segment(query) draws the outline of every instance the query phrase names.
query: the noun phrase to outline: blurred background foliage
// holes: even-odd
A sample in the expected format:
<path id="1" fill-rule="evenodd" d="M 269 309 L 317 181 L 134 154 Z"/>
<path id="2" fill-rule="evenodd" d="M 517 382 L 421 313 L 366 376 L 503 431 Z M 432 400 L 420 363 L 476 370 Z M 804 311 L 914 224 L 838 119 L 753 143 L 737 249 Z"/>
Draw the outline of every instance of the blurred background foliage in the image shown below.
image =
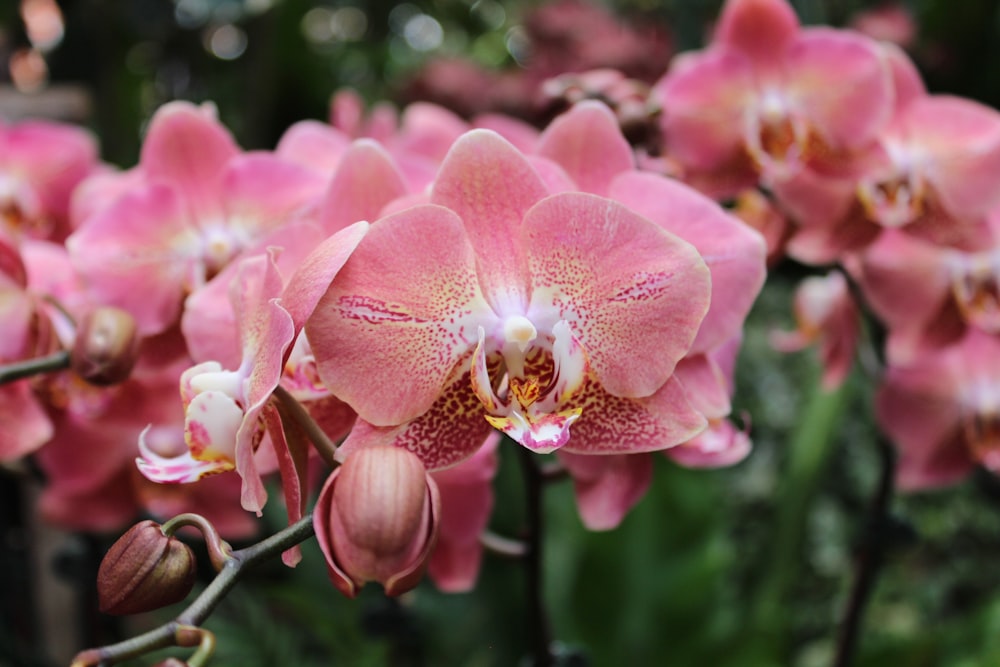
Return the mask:
<path id="1" fill-rule="evenodd" d="M 551 486 L 546 501 L 546 594 L 566 665 L 818 666 L 831 664 L 839 616 L 847 600 L 853 558 L 874 533 L 891 545 L 869 609 L 856 666 L 973 667 L 1000 663 L 1000 483 L 985 474 L 943 491 L 895 497 L 890 522 L 866 526 L 865 511 L 881 467 L 871 415 L 871 381 L 858 370 L 844 389 L 829 395 L 817 390 L 818 366 L 810 354 L 780 355 L 769 348 L 768 335 L 773 328 L 791 328 L 790 296 L 803 268 L 785 264 L 774 270 L 748 324 L 737 376 L 736 412 L 749 414 L 756 449 L 744 463 L 722 471 L 687 470 L 661 458 L 652 490 L 616 531 L 589 534 L 579 523 L 568 482 Z M 82 90 L 84 103 L 56 103 L 47 113 L 85 122 L 99 135 L 106 160 L 125 166 L 135 163 L 144 124 L 159 105 L 174 98 L 215 102 L 224 121 L 245 148 L 271 148 L 292 121 L 327 117 L 331 92 L 350 85 L 369 101 L 413 99 L 420 90 L 413 80 L 429 58 L 462 56 L 483 67 L 512 71 L 528 68 L 542 44 L 532 43 L 524 22 L 535 3 L 470 0 L 341 2 L 305 0 L 61 0 L 64 34 L 32 69 L 3 71 L 6 96 L 15 95 L 30 112 L 61 86 Z M 219 634 L 218 665 L 520 665 L 526 650 L 522 572 L 514 562 L 487 555 L 478 589 L 470 594 L 444 596 L 427 583 L 395 602 L 369 586 L 357 601 L 343 600 L 327 582 L 323 562 L 312 542 L 295 571 L 274 563 L 240 586 L 206 625 Z M 910 49 L 932 90 L 969 96 L 996 107 L 1000 104 L 1000 7 L 994 0 L 915 0 L 907 4 L 919 29 Z M 641 26 L 661 25 L 673 50 L 699 47 L 719 9 L 720 0 L 633 0 L 614 4 L 613 11 Z M 493 529 L 516 536 L 524 504 L 516 460 L 504 450 Z M 864 0 L 798 0 L 793 3 L 805 23 L 847 24 L 857 11 L 877 5 Z M 0 55 L 12 62 L 31 45 L 18 1 L 0 2 Z M 0 665 L 54 665 L 44 646 L 23 646 L 12 627 L 0 628 Z M 72 632 L 78 648 L 154 622 L 156 615 L 126 624 L 84 619 Z M 92 557 L 63 553 L 62 577 L 76 577 L 81 591 L 94 584 Z M 116 536 L 86 536 L 87 553 L 99 553 Z M 280 528 L 284 517 L 267 515 L 269 525 Z M 646 64 L 663 72 L 668 61 Z"/>

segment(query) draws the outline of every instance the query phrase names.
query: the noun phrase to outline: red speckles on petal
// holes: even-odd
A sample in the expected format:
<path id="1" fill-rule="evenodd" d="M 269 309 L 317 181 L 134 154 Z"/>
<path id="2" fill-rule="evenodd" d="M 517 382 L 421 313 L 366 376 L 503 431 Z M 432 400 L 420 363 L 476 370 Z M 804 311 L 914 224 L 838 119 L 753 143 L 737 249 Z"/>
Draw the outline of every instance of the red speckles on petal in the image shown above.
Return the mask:
<path id="1" fill-rule="evenodd" d="M 646 300 L 661 296 L 669 289 L 673 273 L 668 271 L 654 273 L 646 272 L 638 272 L 633 276 L 634 284 L 623 289 L 608 298 L 612 301 L 626 302 Z"/>
<path id="2" fill-rule="evenodd" d="M 346 295 L 340 297 L 337 302 L 340 314 L 344 317 L 351 319 L 356 319 L 375 324 L 382 322 L 407 322 L 422 323 L 428 321 L 406 312 L 404 307 L 397 305 L 391 305 L 377 299 L 360 295 Z"/>

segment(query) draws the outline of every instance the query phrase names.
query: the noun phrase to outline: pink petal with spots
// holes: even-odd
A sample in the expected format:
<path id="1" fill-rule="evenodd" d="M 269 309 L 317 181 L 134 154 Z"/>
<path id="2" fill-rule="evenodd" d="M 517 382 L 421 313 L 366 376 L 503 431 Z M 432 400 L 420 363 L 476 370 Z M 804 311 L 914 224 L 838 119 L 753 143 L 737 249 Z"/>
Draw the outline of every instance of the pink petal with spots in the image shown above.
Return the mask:
<path id="1" fill-rule="evenodd" d="M 337 451 L 339 461 L 358 448 L 381 445 L 392 445 L 406 448 L 418 456 L 430 472 L 450 467 L 463 461 L 475 453 L 489 434 L 494 432 L 485 419 L 482 405 L 472 391 L 467 364 L 460 364 L 447 381 L 438 398 L 428 410 L 414 419 L 398 426 L 378 427 L 359 419 L 348 437 Z"/>
<path id="2" fill-rule="evenodd" d="M 834 148 L 860 148 L 874 140 L 888 121 L 893 110 L 894 98 L 890 68 L 883 57 L 876 42 L 847 31 L 824 28 L 811 28 L 804 31 L 788 52 L 786 63 L 786 89 L 800 104 L 822 138 Z"/>
<path id="3" fill-rule="evenodd" d="M 604 104 L 594 101 L 586 101 L 575 105 L 567 112 L 554 120 L 542 134 L 537 150 L 538 154 L 552 160 L 561 165 L 575 182 L 579 190 L 605 196 L 613 178 L 619 174 L 634 169 L 635 160 L 630 146 L 622 134 L 614 114 Z"/>
<path id="4" fill-rule="evenodd" d="M 461 220 L 453 212 L 434 205 L 414 207 L 375 222 L 323 296 L 305 327 L 323 380 L 332 393 L 351 405 L 364 420 L 383 426 L 399 424 L 426 412 L 438 397 L 457 363 L 469 355 L 478 338 L 477 326 L 496 319 L 481 295 L 475 268 L 475 259 Z"/>
<path id="5" fill-rule="evenodd" d="M 364 139 L 354 142 L 345 153 L 324 195 L 320 211 L 320 223 L 327 232 L 332 233 L 361 220 L 371 221 L 377 219 L 384 207 L 392 201 L 407 194 L 407 188 L 404 178 L 390 155 L 377 143 L 371 140 Z"/>
<path id="6" fill-rule="evenodd" d="M 650 396 L 668 379 L 677 361 L 687 353 L 708 308 L 711 289 L 709 271 L 693 246 L 614 201 L 583 193 L 561 193 L 542 200 L 526 214 L 520 244 L 525 250 L 534 288 L 527 316 L 539 329 L 550 330 L 558 320 L 566 320 L 587 353 L 594 372 L 608 392 L 617 396 Z"/>
<path id="7" fill-rule="evenodd" d="M 710 350 L 738 334 L 751 307 L 763 285 L 766 275 L 766 243 L 759 233 L 738 219 L 729 215 L 714 202 L 676 181 L 641 172 L 629 172 L 618 177 L 612 185 L 611 196 L 668 231 L 693 244 L 701 255 L 711 274 L 711 303 L 692 346 L 694 353 Z"/>
<path id="8" fill-rule="evenodd" d="M 745 110 L 757 97 L 751 65 L 745 57 L 735 52 L 719 50 L 696 54 L 682 67 L 675 67 L 656 85 L 655 92 L 664 109 L 661 122 L 669 155 L 678 160 L 688 168 L 700 171 L 711 171 L 722 167 L 743 154 L 743 131 Z"/>
<path id="9" fill-rule="evenodd" d="M 236 435 L 235 461 L 237 470 L 243 479 L 242 504 L 245 509 L 259 512 L 266 500 L 266 494 L 254 458 L 255 450 L 260 438 L 260 412 L 278 384 L 281 377 L 285 356 L 295 336 L 294 324 L 291 317 L 280 304 L 279 299 L 283 286 L 271 252 L 266 256 L 252 257 L 241 262 L 238 278 L 231 285 L 230 296 L 240 329 L 243 357 L 240 371 L 243 376 L 244 417 Z"/>
<path id="10" fill-rule="evenodd" d="M 793 9 L 786 0 L 729 0 L 723 8 L 712 41 L 740 51 L 762 65 L 774 65 L 780 60 L 799 32 L 799 21 Z"/>
<path id="11" fill-rule="evenodd" d="M 239 153 L 239 149 L 227 129 L 218 121 L 215 108 L 211 105 L 196 106 L 188 102 L 177 101 L 164 104 L 154 115 L 143 143 L 139 166 L 151 181 L 164 183 L 176 188 L 181 193 L 189 215 L 202 219 L 218 219 L 223 215 L 220 191 L 224 169 L 227 162 Z"/>
<path id="12" fill-rule="evenodd" d="M 691 405 L 682 384 L 673 376 L 651 396 L 635 399 L 618 397 L 604 391 L 592 377 L 571 402 L 571 406 L 582 408 L 581 417 L 573 424 L 571 438 L 561 451 L 580 454 L 627 454 L 662 450 L 692 439 L 707 427 L 706 418 Z"/>
<path id="13" fill-rule="evenodd" d="M 647 454 L 588 456 L 559 451 L 558 457 L 572 477 L 578 510 L 584 525 L 588 530 L 599 531 L 612 530 L 618 526 L 627 514 L 645 494 L 652 480 L 653 472 L 652 458 Z"/>
<path id="14" fill-rule="evenodd" d="M 477 269 L 483 292 L 497 312 L 509 311 L 510 306 L 523 308 L 526 303 L 529 283 L 517 241 L 521 221 L 528 209 L 546 195 L 545 185 L 523 155 L 495 133 L 485 130 L 473 130 L 463 136 L 455 143 L 441 167 L 432 191 L 432 202 L 447 207 L 456 213 L 464 224 L 477 260 Z"/>
<path id="15" fill-rule="evenodd" d="M 300 331 L 334 278 L 371 227 L 367 222 L 361 221 L 343 229 L 329 237 L 317 246 L 314 251 L 301 260 L 297 269 L 291 277 L 281 298 L 282 305 L 292 318 L 296 333 Z"/>
<path id="16" fill-rule="evenodd" d="M 86 225 L 66 239 L 71 259 L 96 302 L 121 307 L 134 315 L 141 334 L 149 335 L 161 332 L 173 323 L 179 314 L 183 290 L 190 282 L 197 269 L 196 259 L 200 253 L 200 240 L 184 214 L 180 200 L 173 189 L 158 185 L 148 185 L 131 191 L 120 198 L 111 206 L 88 219 Z"/>

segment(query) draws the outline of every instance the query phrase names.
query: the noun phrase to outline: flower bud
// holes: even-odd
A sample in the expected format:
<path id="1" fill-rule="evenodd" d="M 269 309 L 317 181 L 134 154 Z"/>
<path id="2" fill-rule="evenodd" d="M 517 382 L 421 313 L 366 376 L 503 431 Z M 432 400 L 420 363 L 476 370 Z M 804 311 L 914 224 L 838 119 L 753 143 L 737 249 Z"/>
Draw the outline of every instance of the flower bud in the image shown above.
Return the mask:
<path id="1" fill-rule="evenodd" d="M 117 615 L 132 614 L 156 609 L 183 600 L 193 587 L 195 576 L 195 558 L 190 548 L 175 537 L 164 534 L 160 525 L 150 520 L 145 520 L 133 526 L 111 547 L 100 565 L 97 581 L 99 605 L 102 612 Z"/>
<path id="2" fill-rule="evenodd" d="M 114 307 L 103 306 L 94 309 L 85 315 L 79 325 L 71 356 L 71 366 L 74 372 L 89 383 L 102 386 L 116 384 L 127 379 L 138 357 L 139 340 L 136 323 L 133 317 L 125 311 Z"/>
<path id="3" fill-rule="evenodd" d="M 370 581 L 382 583 L 388 596 L 397 596 L 415 587 L 425 571 L 428 558 L 436 540 L 440 513 L 440 501 L 437 487 L 417 456 L 405 449 L 394 447 L 373 447 L 358 450 L 349 455 L 343 465 L 332 473 L 321 491 L 314 514 L 315 531 L 327 562 L 331 580 L 342 593 L 353 598 L 364 583 Z"/>

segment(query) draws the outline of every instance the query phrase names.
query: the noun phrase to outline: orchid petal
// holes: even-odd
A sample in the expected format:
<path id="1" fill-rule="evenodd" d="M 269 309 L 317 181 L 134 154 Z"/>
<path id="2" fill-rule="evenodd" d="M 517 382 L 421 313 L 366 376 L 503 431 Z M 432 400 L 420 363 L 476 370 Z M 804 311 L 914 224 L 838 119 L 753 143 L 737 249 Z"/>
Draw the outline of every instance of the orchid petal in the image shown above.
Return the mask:
<path id="1" fill-rule="evenodd" d="M 737 335 L 766 278 L 766 245 L 761 235 L 741 221 L 725 213 L 716 203 L 675 181 L 640 172 L 629 172 L 617 178 L 611 187 L 611 197 L 694 245 L 704 260 L 711 275 L 711 303 L 692 346 L 694 352 L 706 351 Z"/>
<path id="2" fill-rule="evenodd" d="M 772 65 L 783 56 L 785 52 L 799 33 L 799 22 L 794 10 L 786 0 L 729 0 L 723 8 L 712 41 L 740 51 L 761 65 Z"/>
<path id="3" fill-rule="evenodd" d="M 578 510 L 583 524 L 588 530 L 597 531 L 611 530 L 617 527 L 628 513 L 645 494 L 652 482 L 653 470 L 652 457 L 647 454 L 629 454 L 598 456 L 589 456 L 560 451 L 559 458 L 572 477 Z"/>
<path id="4" fill-rule="evenodd" d="M 526 302 L 529 282 L 517 244 L 518 230 L 527 210 L 546 195 L 545 186 L 525 157 L 498 135 L 487 130 L 473 130 L 462 136 L 452 147 L 441 166 L 433 187 L 431 201 L 453 210 L 463 222 L 477 260 L 477 270 L 485 297 L 499 314 L 511 308 L 521 309 Z"/>
<path id="5" fill-rule="evenodd" d="M 196 106 L 188 102 L 176 101 L 162 105 L 154 116 L 144 141 L 139 165 L 151 181 L 165 183 L 179 190 L 188 208 L 187 213 L 198 219 L 220 219 L 223 215 L 220 189 L 224 167 L 228 161 L 240 152 L 228 130 L 218 121 L 214 105 Z"/>
<path id="6" fill-rule="evenodd" d="M 522 231 L 522 245 L 526 250 L 533 283 L 532 299 L 527 316 L 544 330 L 554 326 L 557 320 L 566 320 L 586 350 L 594 372 L 607 391 L 616 396 L 648 396 L 657 390 L 671 374 L 676 363 L 688 350 L 709 306 L 710 284 L 709 271 L 693 246 L 613 201 L 582 193 L 561 193 L 542 200 L 526 214 Z"/>
<path id="7" fill-rule="evenodd" d="M 324 229 L 332 233 L 360 220 L 375 220 L 386 205 L 393 200 L 407 194 L 407 188 L 402 175 L 390 155 L 378 144 L 371 140 L 358 140 L 345 152 L 324 196 L 320 211 L 320 220 Z"/>
<path id="8" fill-rule="evenodd" d="M 539 155 L 549 158 L 561 165 L 575 182 L 579 190 L 606 196 L 611 180 L 620 173 L 634 169 L 634 157 L 630 146 L 622 135 L 616 118 L 604 104 L 594 101 L 586 101 L 575 105 L 571 110 L 555 119 L 546 129 L 540 139 L 537 151 Z"/>
<path id="9" fill-rule="evenodd" d="M 159 333 L 172 324 L 179 314 L 183 289 L 196 276 L 197 258 L 200 253 L 200 240 L 183 215 L 180 200 L 172 189 L 162 186 L 153 185 L 131 190 L 112 205 L 87 220 L 86 224 L 67 239 L 71 260 L 82 276 L 95 301 L 120 307 L 130 312 L 136 319 L 140 332 L 144 335 Z"/>
<path id="10" fill-rule="evenodd" d="M 383 427 L 413 419 L 430 408 L 456 364 L 470 353 L 477 338 L 477 327 L 495 320 L 481 294 L 474 266 L 475 260 L 461 221 L 452 211 L 436 206 L 428 205 L 411 208 L 375 222 L 317 305 L 306 327 L 322 379 L 332 393 L 351 405 L 363 419 Z"/>

